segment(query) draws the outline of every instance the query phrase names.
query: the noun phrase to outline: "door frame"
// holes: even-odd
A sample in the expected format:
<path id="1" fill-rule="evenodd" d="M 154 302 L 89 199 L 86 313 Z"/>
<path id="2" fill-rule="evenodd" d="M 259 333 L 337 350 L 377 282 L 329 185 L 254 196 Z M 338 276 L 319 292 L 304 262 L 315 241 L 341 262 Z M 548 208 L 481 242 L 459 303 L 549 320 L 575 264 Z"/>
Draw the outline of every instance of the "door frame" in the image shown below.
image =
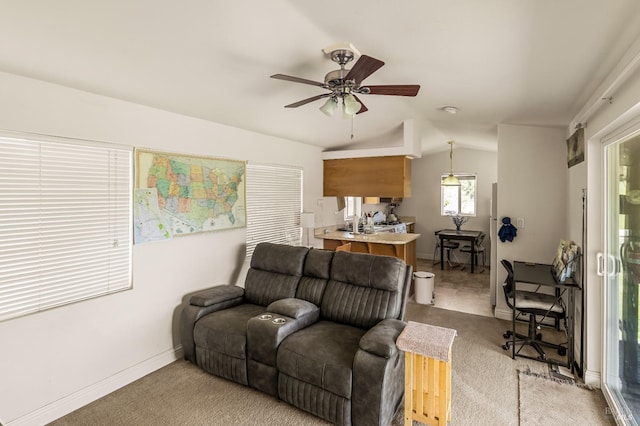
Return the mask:
<path id="1" fill-rule="evenodd" d="M 608 363 L 607 332 L 609 328 L 606 322 L 609 315 L 609 303 L 607 289 L 610 263 L 608 257 L 607 249 L 610 245 L 609 225 L 607 187 L 605 183 L 609 172 L 609 163 L 606 150 L 609 146 L 640 132 L 640 112 L 623 123 L 609 126 L 605 135 L 596 139 L 599 145 L 600 181 L 601 218 L 601 226 L 599 230 L 604 258 L 601 268 L 603 273 L 600 277 L 601 313 L 601 369 L 600 383 L 602 391 L 613 415 L 617 424 L 638 424 L 629 422 L 624 413 L 629 409 L 620 405 L 605 382 L 608 375 Z"/>

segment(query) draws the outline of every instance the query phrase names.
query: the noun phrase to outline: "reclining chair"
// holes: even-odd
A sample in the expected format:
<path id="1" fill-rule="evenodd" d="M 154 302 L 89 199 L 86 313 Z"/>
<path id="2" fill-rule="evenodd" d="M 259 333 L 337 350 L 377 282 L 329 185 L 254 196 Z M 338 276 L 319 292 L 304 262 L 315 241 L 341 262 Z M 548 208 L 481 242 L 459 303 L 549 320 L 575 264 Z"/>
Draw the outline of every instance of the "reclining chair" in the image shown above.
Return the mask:
<path id="1" fill-rule="evenodd" d="M 540 324 L 536 317 L 552 318 L 557 322 L 566 318 L 565 307 L 561 297 L 535 292 L 515 290 L 513 266 L 508 260 L 502 259 L 501 263 L 508 273 L 503 288 L 507 305 L 511 308 L 516 319 L 522 314 L 529 314 L 528 329 L 528 335 L 517 334 L 514 330 L 507 330 L 502 337 L 509 339 L 501 346 L 506 351 L 513 345 L 520 345 L 520 349 L 512 351 L 512 358 L 527 345 L 532 347 L 538 354 L 538 359 L 543 361 L 547 359 L 543 347 L 551 348 L 557 350 L 558 354 L 562 356 L 566 355 L 566 347 L 561 345 L 543 341 L 542 334 L 538 332 Z"/>

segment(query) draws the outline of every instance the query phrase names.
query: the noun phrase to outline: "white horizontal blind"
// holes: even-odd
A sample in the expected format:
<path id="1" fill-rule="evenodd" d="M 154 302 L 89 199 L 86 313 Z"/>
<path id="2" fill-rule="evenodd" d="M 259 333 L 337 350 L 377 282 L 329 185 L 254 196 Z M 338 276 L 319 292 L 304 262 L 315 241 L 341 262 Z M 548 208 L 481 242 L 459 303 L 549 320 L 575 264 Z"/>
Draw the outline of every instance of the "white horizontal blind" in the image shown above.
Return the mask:
<path id="1" fill-rule="evenodd" d="M 131 149 L 86 143 L 8 137 L 0 136 L 0 321 L 81 300 L 131 288 L 131 222 L 132 154 Z"/>
<path id="2" fill-rule="evenodd" d="M 269 242 L 294 245 L 299 245 L 301 236 L 300 219 L 300 214 L 302 210 L 302 169 L 275 165 L 268 165 L 248 163 L 246 170 L 247 177 L 246 184 L 247 210 L 247 243 L 246 253 L 248 257 L 252 255 L 256 245 L 260 242 Z"/>

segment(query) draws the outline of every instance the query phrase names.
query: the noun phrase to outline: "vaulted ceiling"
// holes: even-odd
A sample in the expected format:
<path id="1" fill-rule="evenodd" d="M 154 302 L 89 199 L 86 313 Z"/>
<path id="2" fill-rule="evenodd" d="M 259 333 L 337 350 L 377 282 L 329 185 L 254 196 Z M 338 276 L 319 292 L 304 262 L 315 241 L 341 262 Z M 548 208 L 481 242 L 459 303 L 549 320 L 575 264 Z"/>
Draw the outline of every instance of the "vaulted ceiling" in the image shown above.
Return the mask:
<path id="1" fill-rule="evenodd" d="M 0 5 L 0 70 L 326 148 L 397 144 L 403 121 L 411 118 L 423 123 L 422 146 L 424 152 L 449 149 L 446 141 L 454 138 L 459 146 L 495 150 L 497 123 L 566 127 L 599 84 L 640 33 L 640 3 L 635 0 L 407 0 L 388 1 L 242 0 L 121 0 L 99 1 L 73 0 L 1 0 Z M 368 84 L 420 84 L 418 97 L 360 95 L 369 110 L 352 120 L 325 116 L 318 110 L 324 100 L 285 110 L 284 105 L 326 92 L 319 87 L 272 79 L 270 75 L 280 73 L 322 82 L 326 73 L 339 67 L 322 52 L 323 47 L 348 41 L 363 53 L 387 63 L 364 81 Z M 451 104 L 461 109 L 453 116 L 440 108 Z"/>

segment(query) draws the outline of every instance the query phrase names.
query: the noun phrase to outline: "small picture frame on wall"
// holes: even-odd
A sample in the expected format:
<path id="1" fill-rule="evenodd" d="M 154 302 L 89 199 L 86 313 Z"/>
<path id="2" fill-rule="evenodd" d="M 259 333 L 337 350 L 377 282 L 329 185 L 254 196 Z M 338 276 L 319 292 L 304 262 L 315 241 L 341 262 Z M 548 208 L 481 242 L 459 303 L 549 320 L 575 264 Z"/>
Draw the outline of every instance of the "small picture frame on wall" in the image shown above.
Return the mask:
<path id="1" fill-rule="evenodd" d="M 579 127 L 570 137 L 567 141 L 567 160 L 569 168 L 584 161 L 584 127 Z"/>

